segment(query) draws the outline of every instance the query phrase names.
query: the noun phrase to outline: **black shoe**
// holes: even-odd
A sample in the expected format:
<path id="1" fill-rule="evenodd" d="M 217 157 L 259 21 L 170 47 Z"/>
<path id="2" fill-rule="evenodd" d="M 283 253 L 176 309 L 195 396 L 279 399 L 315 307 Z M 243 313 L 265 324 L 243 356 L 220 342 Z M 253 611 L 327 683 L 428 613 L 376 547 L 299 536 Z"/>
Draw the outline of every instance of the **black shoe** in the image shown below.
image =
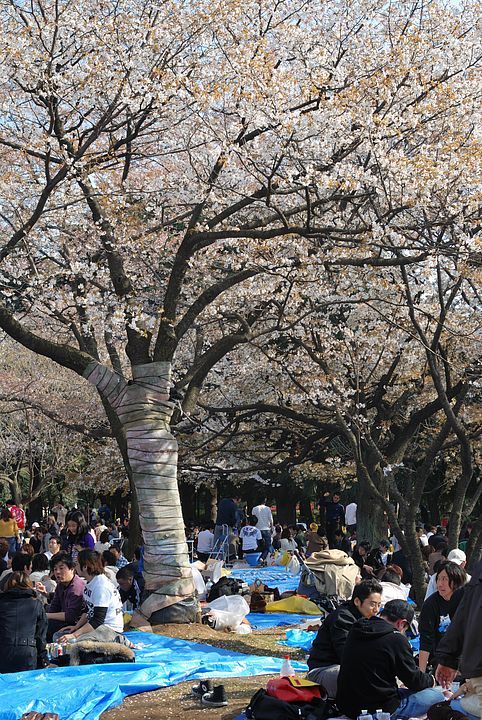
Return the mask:
<path id="1" fill-rule="evenodd" d="M 204 694 L 209 692 L 213 690 L 213 683 L 211 679 L 207 679 L 205 680 L 201 680 L 196 686 L 192 686 L 191 690 L 192 694 L 200 699 L 202 698 Z"/>
<path id="2" fill-rule="evenodd" d="M 201 701 L 202 705 L 209 707 L 220 707 L 228 705 L 224 685 L 220 685 L 215 687 L 212 691 L 205 693 L 202 697 Z"/>

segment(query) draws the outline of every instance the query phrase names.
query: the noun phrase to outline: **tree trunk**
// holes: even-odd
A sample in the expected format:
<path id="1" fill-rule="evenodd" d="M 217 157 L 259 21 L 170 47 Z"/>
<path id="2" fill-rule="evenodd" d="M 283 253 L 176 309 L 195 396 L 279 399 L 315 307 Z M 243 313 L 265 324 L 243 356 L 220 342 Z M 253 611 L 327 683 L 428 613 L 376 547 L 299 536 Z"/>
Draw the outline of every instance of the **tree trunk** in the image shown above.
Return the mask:
<path id="1" fill-rule="evenodd" d="M 381 539 L 387 537 L 387 521 L 386 516 L 377 499 L 369 491 L 364 482 L 359 479 L 357 485 L 357 541 L 369 541 L 371 545 L 376 547 Z"/>
<path id="2" fill-rule="evenodd" d="M 96 388 L 115 413 L 125 436 L 129 469 L 136 492 L 139 506 L 139 518 L 144 540 L 144 570 L 146 597 L 140 608 L 143 615 L 149 618 L 156 612 L 192 596 L 194 590 L 177 481 L 177 464 L 178 450 L 176 441 L 170 432 L 170 420 L 174 406 L 169 399 L 171 364 L 167 361 L 132 366 L 132 381 L 127 382 L 101 364 L 94 362 L 87 367 L 84 375 Z"/>
<path id="3" fill-rule="evenodd" d="M 467 545 L 466 553 L 467 557 L 467 568 L 470 573 L 481 557 L 482 547 L 482 513 L 474 524 Z"/>
<path id="4" fill-rule="evenodd" d="M 217 515 L 217 510 L 218 492 L 217 483 L 209 487 L 210 499 L 210 519 L 215 522 Z"/>

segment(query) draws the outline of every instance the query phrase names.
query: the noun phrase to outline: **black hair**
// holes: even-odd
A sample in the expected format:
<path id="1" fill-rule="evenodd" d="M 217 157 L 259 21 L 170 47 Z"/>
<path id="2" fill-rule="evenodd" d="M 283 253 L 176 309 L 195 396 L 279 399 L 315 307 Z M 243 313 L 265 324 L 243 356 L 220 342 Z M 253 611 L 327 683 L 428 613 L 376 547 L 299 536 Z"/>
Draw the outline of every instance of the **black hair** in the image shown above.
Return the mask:
<path id="1" fill-rule="evenodd" d="M 362 604 L 371 594 L 376 593 L 382 594 L 383 589 L 378 579 L 370 579 L 364 580 L 357 585 L 355 585 L 352 596 L 352 601 L 358 598 Z"/>
<path id="2" fill-rule="evenodd" d="M 23 572 L 30 568 L 32 562 L 32 558 L 29 554 L 16 552 L 12 559 L 11 568 L 13 572 Z"/>
<path id="3" fill-rule="evenodd" d="M 390 542 L 386 539 L 381 539 L 379 542 L 379 546 L 382 546 L 388 549 L 390 546 Z"/>
<path id="4" fill-rule="evenodd" d="M 50 567 L 53 572 L 57 564 L 62 563 L 66 565 L 70 569 L 74 569 L 75 565 L 75 561 L 72 559 L 71 554 L 61 551 L 52 556 L 50 563 Z"/>
<path id="5" fill-rule="evenodd" d="M 448 577 L 450 589 L 455 590 L 461 587 L 466 583 L 467 579 L 467 575 L 465 570 L 460 566 L 454 562 L 446 561 L 439 569 L 436 574 L 436 581 L 441 573 L 444 569 Z"/>
<path id="6" fill-rule="evenodd" d="M 82 539 L 89 531 L 89 527 L 86 521 L 84 514 L 79 510 L 72 510 L 67 514 L 65 523 L 67 527 L 68 521 L 72 521 L 77 523 L 77 531 L 75 535 L 72 535 L 69 530 L 68 534 L 70 538 L 73 538 L 75 545 L 75 542 Z"/>
<path id="7" fill-rule="evenodd" d="M 249 520 L 249 524 L 254 526 L 257 525 L 258 521 L 258 520 L 257 516 L 253 515 L 250 515 Z"/>
<path id="8" fill-rule="evenodd" d="M 381 580 L 384 582 L 388 582 L 392 583 L 396 585 L 400 585 L 401 584 L 401 580 L 400 575 L 393 570 L 389 569 L 386 569 L 382 576 Z"/>
<path id="9" fill-rule="evenodd" d="M 134 578 L 135 574 L 133 568 L 128 565 L 125 566 L 121 568 L 120 568 L 116 574 L 116 579 L 126 580 L 132 578 Z"/>
<path id="10" fill-rule="evenodd" d="M 394 622 L 401 619 L 406 621 L 408 626 L 412 622 L 415 614 L 413 607 L 406 601 L 399 599 L 395 599 L 387 602 L 380 614 L 388 620 Z"/>
<path id="11" fill-rule="evenodd" d="M 371 543 L 368 541 L 364 540 L 356 544 L 355 550 L 356 549 L 357 551 L 360 547 L 365 549 L 368 553 L 371 549 Z"/>
<path id="12" fill-rule="evenodd" d="M 103 543 L 108 542 L 109 542 L 109 536 L 110 534 L 108 529 L 101 531 L 99 538 L 99 542 Z"/>
<path id="13" fill-rule="evenodd" d="M 105 550 L 102 554 L 103 561 L 105 565 L 111 566 L 115 566 L 117 561 L 117 559 L 115 555 L 109 550 Z"/>
<path id="14" fill-rule="evenodd" d="M 49 562 L 47 556 L 43 553 L 39 553 L 34 555 L 32 559 L 32 572 L 39 571 L 49 571 Z"/>

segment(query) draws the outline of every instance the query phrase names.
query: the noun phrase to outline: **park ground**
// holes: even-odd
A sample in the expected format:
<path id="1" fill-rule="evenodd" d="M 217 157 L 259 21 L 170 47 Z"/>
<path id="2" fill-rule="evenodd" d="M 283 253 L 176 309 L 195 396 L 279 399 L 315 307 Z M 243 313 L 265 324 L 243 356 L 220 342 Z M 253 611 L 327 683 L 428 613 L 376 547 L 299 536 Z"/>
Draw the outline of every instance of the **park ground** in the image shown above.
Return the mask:
<path id="1" fill-rule="evenodd" d="M 189 693 L 193 682 L 187 682 L 155 691 L 143 693 L 126 698 L 121 705 L 102 714 L 101 720 L 182 720 L 231 720 L 239 715 L 257 689 L 265 687 L 271 675 L 222 679 L 218 682 L 225 685 L 229 705 L 221 708 L 203 708 L 200 703 Z M 286 650 L 276 642 L 285 637 L 286 628 L 278 628 L 256 631 L 246 637 L 230 633 L 216 631 L 204 625 L 192 624 L 190 625 L 160 625 L 153 628 L 156 633 L 189 641 L 198 642 L 251 655 L 283 656 Z M 292 648 L 289 653 L 293 659 L 304 660 L 304 652 Z"/>

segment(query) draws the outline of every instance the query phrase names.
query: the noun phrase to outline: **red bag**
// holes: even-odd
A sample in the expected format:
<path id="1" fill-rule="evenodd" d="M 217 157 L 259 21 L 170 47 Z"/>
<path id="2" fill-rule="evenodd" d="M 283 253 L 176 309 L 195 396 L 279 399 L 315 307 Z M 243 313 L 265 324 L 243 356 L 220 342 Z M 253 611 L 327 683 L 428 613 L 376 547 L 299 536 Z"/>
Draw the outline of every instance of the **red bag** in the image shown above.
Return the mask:
<path id="1" fill-rule="evenodd" d="M 269 680 L 267 686 L 267 694 L 273 697 L 289 702 L 300 702 L 309 703 L 315 698 L 321 698 L 321 694 L 320 685 L 311 682 L 303 678 L 299 678 L 294 676 Z"/>

